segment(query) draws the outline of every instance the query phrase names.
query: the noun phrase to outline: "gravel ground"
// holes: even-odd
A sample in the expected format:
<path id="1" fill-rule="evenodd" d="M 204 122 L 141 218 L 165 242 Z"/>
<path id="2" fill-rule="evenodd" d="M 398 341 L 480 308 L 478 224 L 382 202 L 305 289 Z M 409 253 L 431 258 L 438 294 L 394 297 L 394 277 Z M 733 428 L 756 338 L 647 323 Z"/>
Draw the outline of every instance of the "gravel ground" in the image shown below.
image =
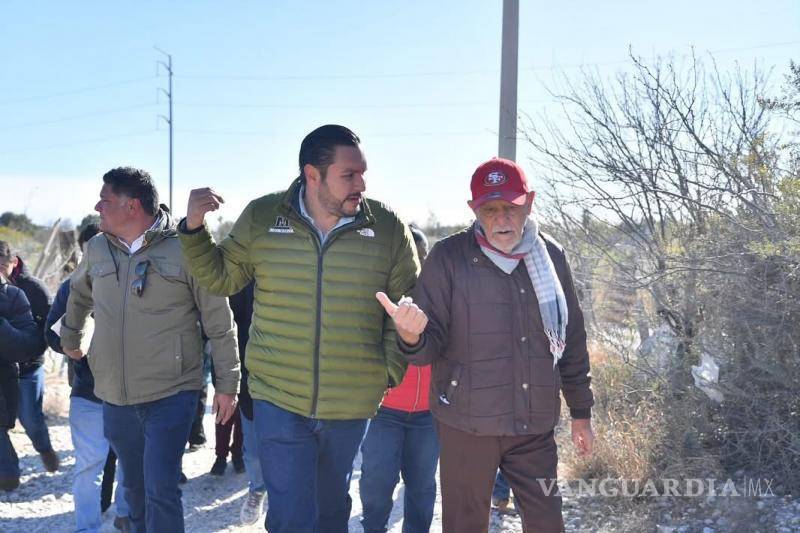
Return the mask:
<path id="1" fill-rule="evenodd" d="M 787 497 L 755 499 L 738 498 L 662 499 L 636 504 L 628 500 L 569 495 L 564 497 L 564 518 L 567 531 L 632 532 L 655 531 L 661 533 L 714 533 L 732 531 L 800 531 L 800 501 Z M 0 533 L 67 532 L 73 529 L 71 471 L 75 463 L 66 414 L 69 390 L 61 378 L 52 374 L 48 380 L 45 404 L 52 443 L 62 460 L 60 471 L 52 474 L 44 472 L 38 456 L 19 427 L 12 431 L 11 437 L 19 456 L 23 473 L 20 488 L 12 493 L 0 493 Z M 247 475 L 234 473 L 230 464 L 224 477 L 211 476 L 208 472 L 214 460 L 212 442 L 199 450 L 185 455 L 183 466 L 189 481 L 183 488 L 183 500 L 187 532 L 233 532 L 260 531 L 263 525 L 244 527 L 239 525 L 239 512 L 247 491 Z M 490 533 L 520 533 L 522 529 L 519 517 L 512 512 L 502 514 L 492 511 Z M 361 505 L 358 493 L 358 480 L 360 476 L 360 456 L 355 465 L 351 487 L 353 502 L 349 531 L 360 532 Z M 395 504 L 389 523 L 389 532 L 401 533 L 403 487 L 399 486 L 395 493 Z M 441 532 L 441 506 L 437 496 L 432 532 Z M 106 514 L 102 532 L 113 532 L 113 507 Z M 206 436 L 214 436 L 213 420 L 208 413 L 204 421 Z"/>

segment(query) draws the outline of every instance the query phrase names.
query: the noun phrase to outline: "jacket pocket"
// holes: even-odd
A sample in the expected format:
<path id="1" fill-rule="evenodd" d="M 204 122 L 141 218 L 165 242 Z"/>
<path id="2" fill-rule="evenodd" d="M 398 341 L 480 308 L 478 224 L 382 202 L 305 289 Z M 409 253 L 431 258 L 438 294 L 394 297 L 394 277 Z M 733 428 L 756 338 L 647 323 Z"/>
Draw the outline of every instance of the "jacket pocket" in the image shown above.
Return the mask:
<path id="1" fill-rule="evenodd" d="M 111 274 L 116 271 L 116 267 L 112 261 L 106 261 L 93 264 L 90 269 L 90 274 L 92 278 L 98 278 L 106 276 Z"/>
<path id="2" fill-rule="evenodd" d="M 181 377 L 183 373 L 183 352 L 182 339 L 180 334 L 178 334 L 173 337 L 173 373 L 175 377 Z"/>
<path id="3" fill-rule="evenodd" d="M 531 381 L 528 389 L 531 412 L 552 417 L 557 407 L 558 391 L 558 366 L 554 369 L 552 364 L 552 360 L 544 358 L 530 358 L 531 368 Z"/>
<path id="4" fill-rule="evenodd" d="M 458 399 L 461 395 L 460 393 L 465 385 L 461 382 L 463 365 L 455 363 L 450 370 L 443 375 L 450 377 L 445 381 L 439 381 L 437 384 L 437 392 L 439 393 L 437 399 L 440 405 L 449 406 L 458 404 Z"/>
<path id="5" fill-rule="evenodd" d="M 104 261 L 92 265 L 89 270 L 89 274 L 92 280 L 93 291 L 114 291 L 118 290 L 118 276 L 114 276 L 113 274 L 117 273 L 117 266 L 111 261 Z"/>
<path id="6" fill-rule="evenodd" d="M 150 258 L 145 285 L 141 298 L 137 300 L 143 310 L 158 314 L 167 313 L 177 305 L 181 305 L 192 300 L 193 296 L 187 282 L 184 277 L 182 265 L 158 258 Z"/>

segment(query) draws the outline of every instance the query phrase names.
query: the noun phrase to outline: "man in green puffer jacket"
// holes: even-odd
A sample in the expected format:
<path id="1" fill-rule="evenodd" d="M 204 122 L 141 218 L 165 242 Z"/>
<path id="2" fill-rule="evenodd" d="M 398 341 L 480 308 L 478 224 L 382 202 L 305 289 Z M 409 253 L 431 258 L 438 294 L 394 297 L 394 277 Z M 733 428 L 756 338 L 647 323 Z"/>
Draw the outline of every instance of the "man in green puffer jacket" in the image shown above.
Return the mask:
<path id="1" fill-rule="evenodd" d="M 185 261 L 193 276 L 209 291 L 223 296 L 234 294 L 255 278 L 255 304 L 247 349 L 248 385 L 254 401 L 255 424 L 261 446 L 259 453 L 270 502 L 265 526 L 273 533 L 325 531 L 346 532 L 351 506 L 348 490 L 352 464 L 368 419 L 374 415 L 386 387 L 401 383 L 406 364 L 395 343 L 394 327 L 373 295 L 382 290 L 397 299 L 410 292 L 419 269 L 410 230 L 393 212 L 379 202 L 364 198 L 366 164 L 358 136 L 343 126 L 327 125 L 314 130 L 302 141 L 299 159 L 300 175 L 285 192 L 263 196 L 249 203 L 228 236 L 217 246 L 204 224 L 205 214 L 218 208 L 223 199 L 210 188 L 192 190 L 185 219 L 178 226 Z"/>

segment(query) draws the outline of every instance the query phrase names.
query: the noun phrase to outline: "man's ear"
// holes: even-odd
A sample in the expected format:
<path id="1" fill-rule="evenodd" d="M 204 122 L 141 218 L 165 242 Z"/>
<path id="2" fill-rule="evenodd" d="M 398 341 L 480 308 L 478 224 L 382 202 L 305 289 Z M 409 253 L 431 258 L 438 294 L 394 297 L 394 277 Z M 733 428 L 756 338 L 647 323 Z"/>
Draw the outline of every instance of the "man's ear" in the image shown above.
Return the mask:
<path id="1" fill-rule="evenodd" d="M 307 182 L 313 182 L 315 183 L 319 181 L 321 176 L 319 171 L 314 165 L 308 164 L 303 165 L 303 171 Z"/>
<path id="2" fill-rule="evenodd" d="M 132 214 L 143 211 L 142 205 L 140 200 L 135 198 L 129 198 L 127 201 L 127 205 L 128 211 Z"/>

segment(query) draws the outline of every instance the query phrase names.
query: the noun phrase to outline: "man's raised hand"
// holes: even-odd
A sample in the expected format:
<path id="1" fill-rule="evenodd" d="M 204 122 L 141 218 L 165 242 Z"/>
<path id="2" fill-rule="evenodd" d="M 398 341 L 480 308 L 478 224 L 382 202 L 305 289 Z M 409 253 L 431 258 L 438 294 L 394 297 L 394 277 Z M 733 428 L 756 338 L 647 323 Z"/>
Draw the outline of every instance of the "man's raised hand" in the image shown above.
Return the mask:
<path id="1" fill-rule="evenodd" d="M 196 229 L 203 225 L 204 218 L 206 213 L 217 210 L 224 201 L 224 199 L 212 189 L 207 188 L 194 189 L 190 192 L 190 196 L 188 201 L 186 221 L 186 228 L 191 231 Z"/>
<path id="2" fill-rule="evenodd" d="M 414 303 L 410 297 L 404 297 L 395 305 L 384 292 L 377 292 L 376 297 L 388 314 L 393 319 L 398 334 L 406 344 L 411 346 L 415 345 L 420 341 L 420 337 L 428 322 L 426 314 Z"/>

